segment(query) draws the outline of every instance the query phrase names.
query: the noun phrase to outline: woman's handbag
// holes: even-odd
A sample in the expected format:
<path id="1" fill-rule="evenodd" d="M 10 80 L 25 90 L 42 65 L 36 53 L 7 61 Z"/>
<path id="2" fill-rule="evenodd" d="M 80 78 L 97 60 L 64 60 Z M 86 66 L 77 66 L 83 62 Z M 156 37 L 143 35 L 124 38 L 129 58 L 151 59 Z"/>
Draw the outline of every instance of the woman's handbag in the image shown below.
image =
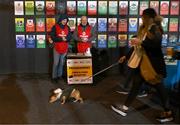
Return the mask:
<path id="1" fill-rule="evenodd" d="M 144 79 L 144 80 L 153 85 L 154 85 L 161 82 L 163 77 L 161 75 L 157 74 L 152 65 L 145 51 L 143 50 L 142 58 L 141 61 L 140 66 L 140 70 L 141 74 Z"/>
<path id="2" fill-rule="evenodd" d="M 133 68 L 137 68 L 139 65 L 142 57 L 141 46 L 134 46 L 134 50 L 131 55 L 128 61 L 128 67 Z"/>

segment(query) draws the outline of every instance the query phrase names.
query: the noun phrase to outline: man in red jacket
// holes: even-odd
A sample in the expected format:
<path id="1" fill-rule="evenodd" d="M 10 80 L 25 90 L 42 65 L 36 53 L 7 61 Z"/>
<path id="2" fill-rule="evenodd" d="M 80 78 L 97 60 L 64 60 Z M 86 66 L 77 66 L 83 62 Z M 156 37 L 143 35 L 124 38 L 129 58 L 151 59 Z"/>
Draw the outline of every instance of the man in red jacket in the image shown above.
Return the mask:
<path id="1" fill-rule="evenodd" d="M 50 36 L 54 44 L 53 55 L 53 65 L 52 78 L 53 82 L 57 83 L 59 78 L 62 76 L 63 72 L 63 68 L 65 60 L 65 57 L 67 53 L 68 49 L 68 42 L 69 42 L 71 38 L 71 34 L 69 26 L 67 26 L 68 18 L 66 15 L 61 15 L 57 23 L 53 26 L 51 31 Z"/>
<path id="2" fill-rule="evenodd" d="M 95 39 L 96 35 L 95 31 L 93 27 L 89 25 L 88 20 L 86 16 L 82 16 L 81 18 L 81 22 L 76 28 L 73 34 L 73 38 L 77 41 L 77 49 L 78 53 L 84 53 L 88 50 L 87 49 L 91 47 L 91 42 Z"/>

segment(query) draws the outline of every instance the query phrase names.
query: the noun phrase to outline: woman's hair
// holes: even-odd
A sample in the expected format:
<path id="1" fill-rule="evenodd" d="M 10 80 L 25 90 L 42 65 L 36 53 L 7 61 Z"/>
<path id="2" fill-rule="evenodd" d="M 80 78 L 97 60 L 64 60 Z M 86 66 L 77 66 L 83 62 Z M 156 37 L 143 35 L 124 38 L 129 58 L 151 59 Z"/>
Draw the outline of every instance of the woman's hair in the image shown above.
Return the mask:
<path id="1" fill-rule="evenodd" d="M 153 18 L 154 22 L 159 28 L 162 34 L 164 32 L 162 26 L 161 21 L 162 23 L 163 18 L 161 16 L 157 15 L 156 11 L 152 8 L 148 8 L 144 10 L 142 14 L 142 16 L 148 16 L 149 18 Z"/>
<path id="2" fill-rule="evenodd" d="M 157 15 L 156 11 L 152 8 L 148 8 L 144 10 L 142 14 L 143 17 L 145 15 L 150 17 L 151 18 L 155 18 Z"/>

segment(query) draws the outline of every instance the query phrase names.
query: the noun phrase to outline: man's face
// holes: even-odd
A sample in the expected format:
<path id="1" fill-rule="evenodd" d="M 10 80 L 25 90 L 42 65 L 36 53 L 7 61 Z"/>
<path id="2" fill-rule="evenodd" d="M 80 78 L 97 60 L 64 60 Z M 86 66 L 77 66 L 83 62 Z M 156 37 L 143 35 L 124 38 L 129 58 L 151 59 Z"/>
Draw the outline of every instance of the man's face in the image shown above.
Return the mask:
<path id="1" fill-rule="evenodd" d="M 85 16 L 81 18 L 81 24 L 85 26 L 86 24 L 87 26 L 87 16 L 86 18 Z"/>
<path id="2" fill-rule="evenodd" d="M 67 23 L 67 19 L 64 19 L 61 21 L 62 25 L 66 25 Z"/>

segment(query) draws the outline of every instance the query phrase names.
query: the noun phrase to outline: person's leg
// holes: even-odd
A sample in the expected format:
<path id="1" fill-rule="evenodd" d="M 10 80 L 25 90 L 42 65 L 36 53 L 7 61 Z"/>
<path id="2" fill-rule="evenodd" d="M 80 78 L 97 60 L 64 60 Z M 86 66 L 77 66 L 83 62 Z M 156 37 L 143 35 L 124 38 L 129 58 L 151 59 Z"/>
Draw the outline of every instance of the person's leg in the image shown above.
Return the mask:
<path id="1" fill-rule="evenodd" d="M 146 83 L 145 80 L 141 87 L 138 94 L 138 97 L 144 97 L 148 96 L 149 89 L 150 89 L 148 85 L 148 83 Z"/>
<path id="2" fill-rule="evenodd" d="M 173 116 L 172 112 L 169 107 L 169 105 L 168 96 L 163 84 L 164 83 L 158 83 L 155 87 L 157 91 L 160 96 L 161 102 L 162 102 L 162 106 L 164 110 L 158 118 L 157 116 L 157 120 L 161 122 L 165 122 L 172 121 L 173 120 Z"/>
<path id="3" fill-rule="evenodd" d="M 127 73 L 127 77 L 126 77 L 124 82 L 119 84 L 120 90 L 116 91 L 117 93 L 124 94 L 125 95 L 129 93 L 130 89 L 130 84 L 132 84 L 134 73 L 136 70 L 128 67 L 127 71 L 128 69 Z"/>
<path id="4" fill-rule="evenodd" d="M 60 55 L 59 54 L 54 48 L 53 50 L 53 66 L 52 75 L 52 79 L 57 79 L 58 75 L 58 68 Z"/>
<path id="5" fill-rule="evenodd" d="M 133 75 L 133 85 L 124 104 L 125 105 L 118 105 L 120 104 L 116 105 L 111 105 L 112 110 L 113 110 L 119 114 L 123 116 L 126 116 L 127 114 L 128 108 L 132 103 L 136 97 L 143 82 L 143 80 L 141 76 L 138 71 Z"/>
<path id="6" fill-rule="evenodd" d="M 66 53 L 64 54 L 60 54 L 59 63 L 58 67 L 58 71 L 57 74 L 58 72 L 57 77 L 62 77 L 64 64 L 65 63 L 65 59 Z"/>
<path id="7" fill-rule="evenodd" d="M 130 85 L 130 83 L 131 83 L 133 78 L 132 78 L 134 75 L 135 70 L 136 69 L 128 68 L 128 73 L 124 83 L 123 82 L 124 88 L 124 89 L 128 89 Z"/>
<path id="8" fill-rule="evenodd" d="M 135 74 L 134 73 L 133 80 L 133 84 L 131 89 L 125 102 L 124 105 L 128 107 L 130 106 L 136 97 L 139 92 L 140 89 L 142 85 L 144 80 L 143 79 L 139 73 Z"/>
<path id="9" fill-rule="evenodd" d="M 167 98 L 168 100 L 168 96 L 163 84 L 164 83 L 157 83 L 159 84 L 155 85 L 155 87 L 158 93 L 162 103 L 162 105 L 165 111 L 169 110 L 169 106 L 168 102 Z"/>

